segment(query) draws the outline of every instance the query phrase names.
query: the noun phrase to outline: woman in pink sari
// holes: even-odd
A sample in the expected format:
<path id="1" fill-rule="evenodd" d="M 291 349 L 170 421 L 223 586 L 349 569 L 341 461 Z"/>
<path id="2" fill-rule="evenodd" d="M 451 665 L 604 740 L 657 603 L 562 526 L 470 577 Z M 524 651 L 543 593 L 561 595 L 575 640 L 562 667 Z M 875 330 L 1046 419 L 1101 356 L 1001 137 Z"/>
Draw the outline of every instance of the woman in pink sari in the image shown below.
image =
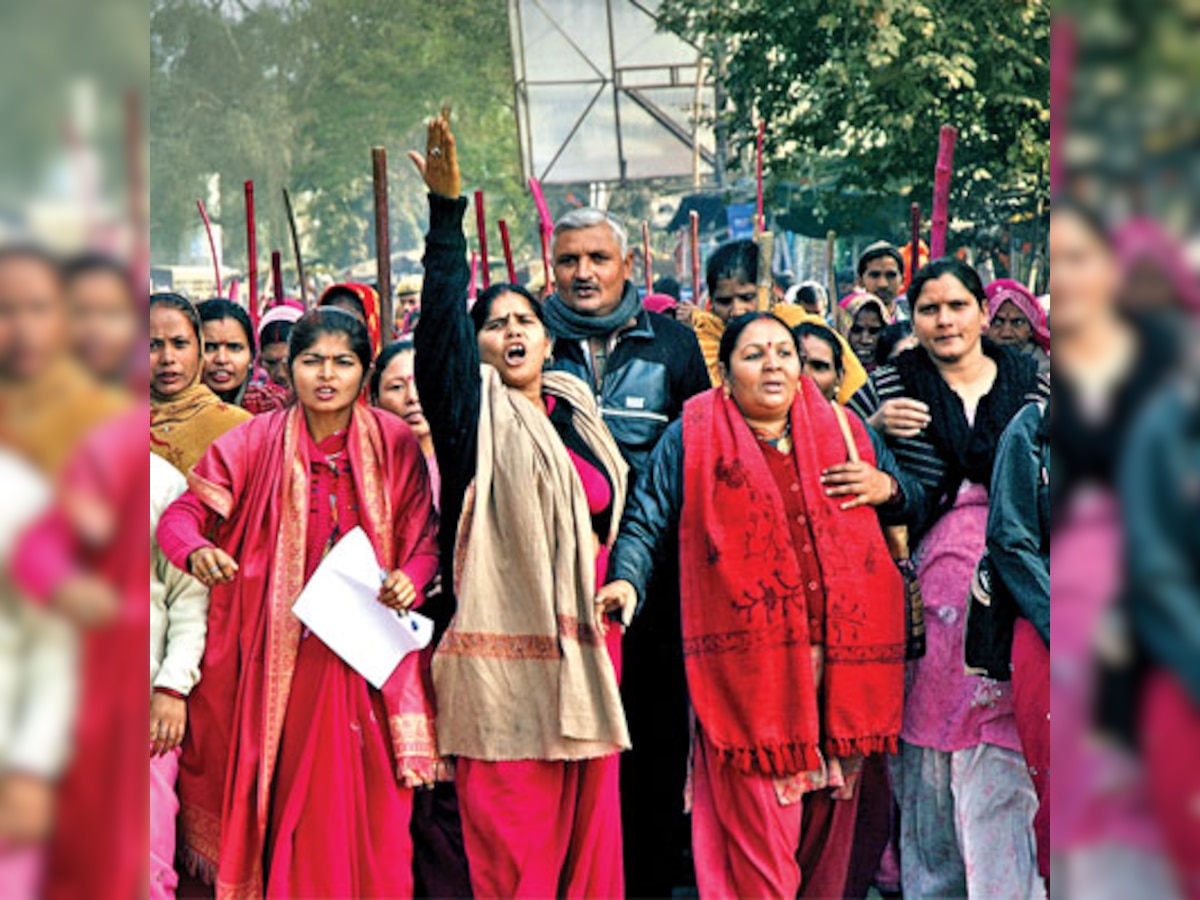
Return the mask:
<path id="1" fill-rule="evenodd" d="M 189 863 L 216 882 L 217 897 L 284 896 L 405 896 L 411 894 L 411 787 L 431 776 L 433 742 L 416 654 L 408 656 L 378 692 L 294 618 L 290 607 L 328 549 L 356 525 L 364 528 L 385 571 L 379 601 L 397 610 L 417 606 L 436 569 L 435 521 L 426 471 L 417 440 L 402 422 L 357 403 L 372 355 L 366 328 L 344 311 L 323 309 L 305 315 L 293 329 L 289 353 L 297 406 L 257 417 L 216 442 L 189 476 L 189 491 L 165 512 L 157 533 L 167 558 L 212 587 L 208 638 L 199 686 L 189 698 L 190 723 L 180 764 L 182 830 Z"/>

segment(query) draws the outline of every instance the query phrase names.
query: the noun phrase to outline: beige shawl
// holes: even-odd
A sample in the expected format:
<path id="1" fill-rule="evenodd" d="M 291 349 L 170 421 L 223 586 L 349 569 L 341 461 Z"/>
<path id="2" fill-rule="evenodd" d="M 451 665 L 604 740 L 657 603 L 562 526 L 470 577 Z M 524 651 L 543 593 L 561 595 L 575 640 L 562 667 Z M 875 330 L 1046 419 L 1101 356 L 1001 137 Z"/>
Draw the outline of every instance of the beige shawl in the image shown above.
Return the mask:
<path id="1" fill-rule="evenodd" d="M 603 640 L 591 623 L 595 586 L 595 553 L 591 519 L 583 487 L 564 445 L 544 411 L 503 384 L 496 370 L 484 365 L 476 475 L 459 524 L 455 579 L 459 607 L 432 660 L 440 754 L 489 761 L 591 759 L 631 747 L 615 674 Z M 543 389 L 572 406 L 574 426 L 603 465 L 614 487 L 612 526 L 607 542 L 614 540 L 624 503 L 627 467 L 584 382 L 564 373 L 545 373 Z"/>

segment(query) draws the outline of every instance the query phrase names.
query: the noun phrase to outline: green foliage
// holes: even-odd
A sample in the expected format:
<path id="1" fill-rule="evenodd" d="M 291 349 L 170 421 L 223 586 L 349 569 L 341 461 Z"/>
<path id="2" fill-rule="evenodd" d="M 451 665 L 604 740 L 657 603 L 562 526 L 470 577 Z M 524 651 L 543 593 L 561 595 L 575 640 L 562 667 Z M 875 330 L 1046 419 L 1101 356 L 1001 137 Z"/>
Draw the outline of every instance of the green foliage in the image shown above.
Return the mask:
<path id="1" fill-rule="evenodd" d="M 309 225 L 305 239 L 315 250 L 312 262 L 336 269 L 373 256 L 373 232 L 370 147 L 388 148 L 393 250 L 419 248 L 427 206 L 422 185 L 404 151 L 424 148 L 424 122 L 445 103 L 452 105 L 464 176 L 464 189 L 486 191 L 492 246 L 500 246 L 494 220 L 506 216 L 519 250 L 529 251 L 536 233 L 535 214 L 520 182 L 507 21 L 504 6 L 491 0 L 461 0 L 442 4 L 404 0 L 304 0 L 282 6 L 263 2 L 252 6 L 213 0 L 153 0 L 151 18 L 152 251 L 157 259 L 177 259 L 184 239 L 196 228 L 195 198 L 204 196 L 207 177 L 219 173 L 222 191 L 219 220 L 226 229 L 226 256 L 233 264 L 244 265 L 242 181 L 255 180 L 261 253 L 290 246 L 280 188 L 288 187 Z"/>
<path id="2" fill-rule="evenodd" d="M 810 197 L 818 217 L 844 220 L 900 197 L 915 200 L 929 213 L 939 126 L 952 123 L 959 129 L 951 207 L 955 216 L 993 221 L 1006 204 L 1029 210 L 1047 164 L 1049 142 L 1049 3 L 1043 0 L 769 0 L 663 0 L 662 25 L 704 47 L 723 69 L 728 105 L 720 119 L 745 161 L 750 161 L 757 120 L 767 120 L 766 155 L 773 182 L 819 183 L 827 186 Z M 898 221 L 897 238 L 906 227 Z"/>

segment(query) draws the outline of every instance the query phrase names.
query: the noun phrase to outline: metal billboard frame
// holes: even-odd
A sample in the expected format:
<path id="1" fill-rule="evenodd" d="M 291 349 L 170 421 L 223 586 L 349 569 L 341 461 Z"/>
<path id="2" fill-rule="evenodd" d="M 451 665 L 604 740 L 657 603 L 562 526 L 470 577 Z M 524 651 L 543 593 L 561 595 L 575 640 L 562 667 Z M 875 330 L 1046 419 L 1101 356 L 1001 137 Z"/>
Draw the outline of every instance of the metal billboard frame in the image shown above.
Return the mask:
<path id="1" fill-rule="evenodd" d="M 650 92 L 666 89 L 692 89 L 698 95 L 700 109 L 713 110 L 715 88 L 699 48 L 677 36 L 657 34 L 694 51 L 694 61 L 624 64 L 618 60 L 618 38 L 614 25 L 614 6 L 638 11 L 646 18 L 649 33 L 656 33 L 657 14 L 642 0 L 585 0 L 572 6 L 572 10 L 587 6 L 592 13 L 602 6 L 607 26 L 607 59 L 598 62 L 574 40 L 566 23 L 549 10 L 543 0 L 507 0 L 514 73 L 514 100 L 523 177 L 535 177 L 546 183 L 577 183 L 579 179 L 556 179 L 553 170 L 607 92 L 611 94 L 619 182 L 627 182 L 630 159 L 620 105 L 623 98 L 642 110 L 664 134 L 698 155 L 702 175 L 712 175 L 716 168 L 717 156 L 710 126 L 694 121 L 698 110 L 693 106 L 692 121 L 683 121 L 654 101 Z M 585 63 L 595 77 L 577 78 L 529 78 L 523 8 L 536 9 L 562 39 L 562 49 Z M 556 147 L 535 146 L 530 88 L 584 86 L 595 88 Z M 538 149 L 548 150 L 548 162 L 535 167 Z M 693 173 L 676 171 L 642 177 L 679 177 Z M 694 138 L 694 131 L 705 130 L 711 140 L 707 144 Z M 609 181 L 615 179 L 599 178 L 592 181 Z"/>

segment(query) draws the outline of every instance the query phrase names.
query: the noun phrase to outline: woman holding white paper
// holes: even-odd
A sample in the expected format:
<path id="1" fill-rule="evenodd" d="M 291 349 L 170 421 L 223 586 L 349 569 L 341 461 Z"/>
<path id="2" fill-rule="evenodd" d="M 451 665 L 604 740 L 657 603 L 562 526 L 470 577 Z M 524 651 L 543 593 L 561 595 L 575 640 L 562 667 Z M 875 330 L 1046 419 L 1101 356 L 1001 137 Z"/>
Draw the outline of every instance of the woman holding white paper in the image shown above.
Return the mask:
<path id="1" fill-rule="evenodd" d="M 158 531 L 159 544 L 170 560 L 212 587 L 208 637 L 200 685 L 189 698 L 190 727 L 184 742 L 179 784 L 187 862 L 215 882 L 218 896 L 407 896 L 412 894 L 410 820 L 414 784 L 431 779 L 434 753 L 430 717 L 415 654 L 407 657 L 379 692 L 298 622 L 291 607 L 326 552 L 355 525 L 364 529 L 385 571 L 378 600 L 397 610 L 415 607 L 436 570 L 436 517 L 418 440 L 403 422 L 357 403 L 372 353 L 363 323 L 339 309 L 319 309 L 298 320 L 290 337 L 289 364 L 298 405 L 257 417 L 217 440 L 189 475 L 189 490 L 164 515 Z"/>

